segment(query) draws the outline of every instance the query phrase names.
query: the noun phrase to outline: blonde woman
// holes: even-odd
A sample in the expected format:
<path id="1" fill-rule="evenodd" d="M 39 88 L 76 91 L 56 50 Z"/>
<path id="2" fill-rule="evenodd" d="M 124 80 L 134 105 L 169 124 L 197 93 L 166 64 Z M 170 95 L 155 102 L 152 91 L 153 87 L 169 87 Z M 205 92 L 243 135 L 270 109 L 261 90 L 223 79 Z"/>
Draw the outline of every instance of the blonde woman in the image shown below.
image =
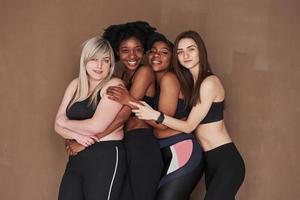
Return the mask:
<path id="1" fill-rule="evenodd" d="M 113 51 L 108 41 L 100 37 L 94 37 L 85 42 L 81 56 L 79 77 L 73 80 L 67 88 L 56 117 L 55 126 L 55 131 L 65 139 L 73 139 L 88 148 L 86 148 L 75 156 L 70 156 L 60 187 L 59 196 L 59 200 L 86 200 L 99 199 L 118 200 L 122 188 L 126 165 L 124 148 L 122 143 L 123 135 L 122 127 L 113 131 L 100 139 L 94 136 L 98 133 L 102 132 L 109 126 L 123 106 L 122 105 L 107 98 L 106 94 L 106 90 L 109 86 L 124 85 L 120 79 L 112 78 L 115 64 Z"/>

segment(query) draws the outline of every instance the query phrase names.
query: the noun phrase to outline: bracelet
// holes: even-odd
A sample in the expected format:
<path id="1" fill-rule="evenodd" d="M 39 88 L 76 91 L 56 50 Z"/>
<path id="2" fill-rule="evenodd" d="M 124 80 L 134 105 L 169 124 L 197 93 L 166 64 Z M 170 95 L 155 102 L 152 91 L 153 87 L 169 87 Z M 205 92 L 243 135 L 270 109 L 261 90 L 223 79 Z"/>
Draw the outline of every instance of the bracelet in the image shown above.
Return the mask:
<path id="1" fill-rule="evenodd" d="M 162 123 L 165 118 L 164 113 L 160 112 L 160 114 L 158 118 L 157 118 L 155 122 L 158 124 Z"/>

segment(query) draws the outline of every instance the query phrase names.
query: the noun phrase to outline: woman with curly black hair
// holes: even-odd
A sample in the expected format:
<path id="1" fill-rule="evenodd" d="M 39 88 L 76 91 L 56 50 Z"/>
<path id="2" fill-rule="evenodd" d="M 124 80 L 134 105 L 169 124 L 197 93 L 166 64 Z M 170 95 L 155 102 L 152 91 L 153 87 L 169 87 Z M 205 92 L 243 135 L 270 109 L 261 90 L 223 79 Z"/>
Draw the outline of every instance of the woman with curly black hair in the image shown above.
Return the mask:
<path id="1" fill-rule="evenodd" d="M 130 117 L 126 124 L 124 142 L 127 154 L 129 178 L 133 197 L 131 199 L 140 200 L 153 200 L 155 197 L 157 185 L 158 185 L 163 165 L 160 151 L 158 143 L 153 134 L 151 127 L 144 121 L 139 119 L 133 115 L 130 116 L 131 112 L 131 108 L 125 105 L 111 126 L 119 127 L 122 124 Z M 147 50 L 147 41 L 150 35 L 154 33 L 155 29 L 146 22 L 139 21 L 123 24 L 110 26 L 104 32 L 103 37 L 110 41 L 115 51 L 116 59 L 118 59 L 125 69 L 120 78 L 125 82 L 126 88 L 130 91 L 130 95 L 136 99 L 143 100 L 151 104 L 155 93 L 155 76 L 150 66 L 144 65 L 143 66 L 142 61 L 144 54 Z"/>
<path id="2" fill-rule="evenodd" d="M 128 174 L 129 184 L 125 184 L 123 199 L 146 200 L 154 200 L 162 171 L 163 163 L 158 142 L 154 136 L 151 127 L 144 121 L 139 119 L 131 114 L 131 109 L 128 105 L 123 107 L 111 125 L 103 132 L 98 134 L 99 139 L 110 132 L 119 128 L 126 122 L 124 138 L 124 142 L 127 155 L 128 167 Z M 147 49 L 147 41 L 150 35 L 154 33 L 156 29 L 150 26 L 147 22 L 138 21 L 109 26 L 103 34 L 103 37 L 109 41 L 113 48 L 115 53 L 116 59 L 120 61 L 124 68 L 124 72 L 119 74 L 119 78 L 123 80 L 132 97 L 138 100 L 142 100 L 152 104 L 155 93 L 155 76 L 153 71 L 150 66 L 142 64 L 143 57 Z M 74 148 L 74 145 L 70 145 L 71 151 L 77 152 L 78 148 Z"/>

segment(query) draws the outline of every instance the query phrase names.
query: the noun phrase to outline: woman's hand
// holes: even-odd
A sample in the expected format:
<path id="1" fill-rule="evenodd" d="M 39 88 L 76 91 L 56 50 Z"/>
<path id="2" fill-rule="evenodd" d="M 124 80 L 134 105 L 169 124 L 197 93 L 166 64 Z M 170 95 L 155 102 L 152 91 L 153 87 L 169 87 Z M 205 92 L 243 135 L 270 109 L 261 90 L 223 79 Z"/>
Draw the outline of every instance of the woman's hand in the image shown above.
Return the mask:
<path id="1" fill-rule="evenodd" d="M 123 105 L 129 105 L 128 103 L 132 98 L 129 92 L 125 87 L 121 86 L 109 86 L 107 90 L 107 94 L 109 99 L 116 101 Z"/>
<path id="2" fill-rule="evenodd" d="M 74 140 L 68 140 L 65 144 L 66 152 L 67 150 L 68 155 L 72 156 L 76 155 L 80 152 L 84 150 L 86 147 L 78 143 Z"/>
<path id="3" fill-rule="evenodd" d="M 131 102 L 128 103 L 134 107 L 136 107 L 132 109 L 132 110 L 139 119 L 146 120 L 157 120 L 160 114 L 161 113 L 157 111 L 153 109 L 152 108 L 152 107 L 145 102 L 144 101 L 140 101 L 141 104 L 140 104 L 133 102 L 129 101 Z"/>
<path id="4" fill-rule="evenodd" d="M 75 133 L 73 133 L 72 137 L 73 135 L 73 137 L 77 142 L 85 147 L 87 147 L 93 144 L 98 140 L 96 136 L 86 136 Z"/>

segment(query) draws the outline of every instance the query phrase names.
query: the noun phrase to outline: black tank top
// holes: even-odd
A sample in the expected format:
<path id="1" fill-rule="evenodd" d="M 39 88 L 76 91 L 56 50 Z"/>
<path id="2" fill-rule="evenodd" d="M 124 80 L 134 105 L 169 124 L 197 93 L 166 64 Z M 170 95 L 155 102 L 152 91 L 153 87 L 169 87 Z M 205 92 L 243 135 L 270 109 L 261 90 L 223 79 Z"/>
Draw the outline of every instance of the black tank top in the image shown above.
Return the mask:
<path id="1" fill-rule="evenodd" d="M 183 99 L 178 99 L 177 104 L 176 111 L 174 115 L 174 118 L 181 119 L 188 116 L 190 111 L 190 110 L 186 105 L 186 101 Z M 157 88 L 156 93 L 154 97 L 153 104 L 153 109 L 158 110 L 158 106 L 159 100 L 160 92 L 159 88 Z"/>
<path id="2" fill-rule="evenodd" d="M 213 102 L 209 110 L 209 111 L 205 117 L 200 123 L 201 124 L 205 124 L 218 121 L 223 120 L 224 101 L 220 102 Z"/>
<path id="3" fill-rule="evenodd" d="M 87 99 L 73 103 L 66 111 L 66 113 L 67 117 L 71 120 L 82 120 L 92 118 L 96 110 L 96 106 L 95 109 L 89 102 L 91 97 L 90 95 Z M 101 91 L 99 91 L 98 95 L 97 106 L 101 99 L 100 92 Z"/>

